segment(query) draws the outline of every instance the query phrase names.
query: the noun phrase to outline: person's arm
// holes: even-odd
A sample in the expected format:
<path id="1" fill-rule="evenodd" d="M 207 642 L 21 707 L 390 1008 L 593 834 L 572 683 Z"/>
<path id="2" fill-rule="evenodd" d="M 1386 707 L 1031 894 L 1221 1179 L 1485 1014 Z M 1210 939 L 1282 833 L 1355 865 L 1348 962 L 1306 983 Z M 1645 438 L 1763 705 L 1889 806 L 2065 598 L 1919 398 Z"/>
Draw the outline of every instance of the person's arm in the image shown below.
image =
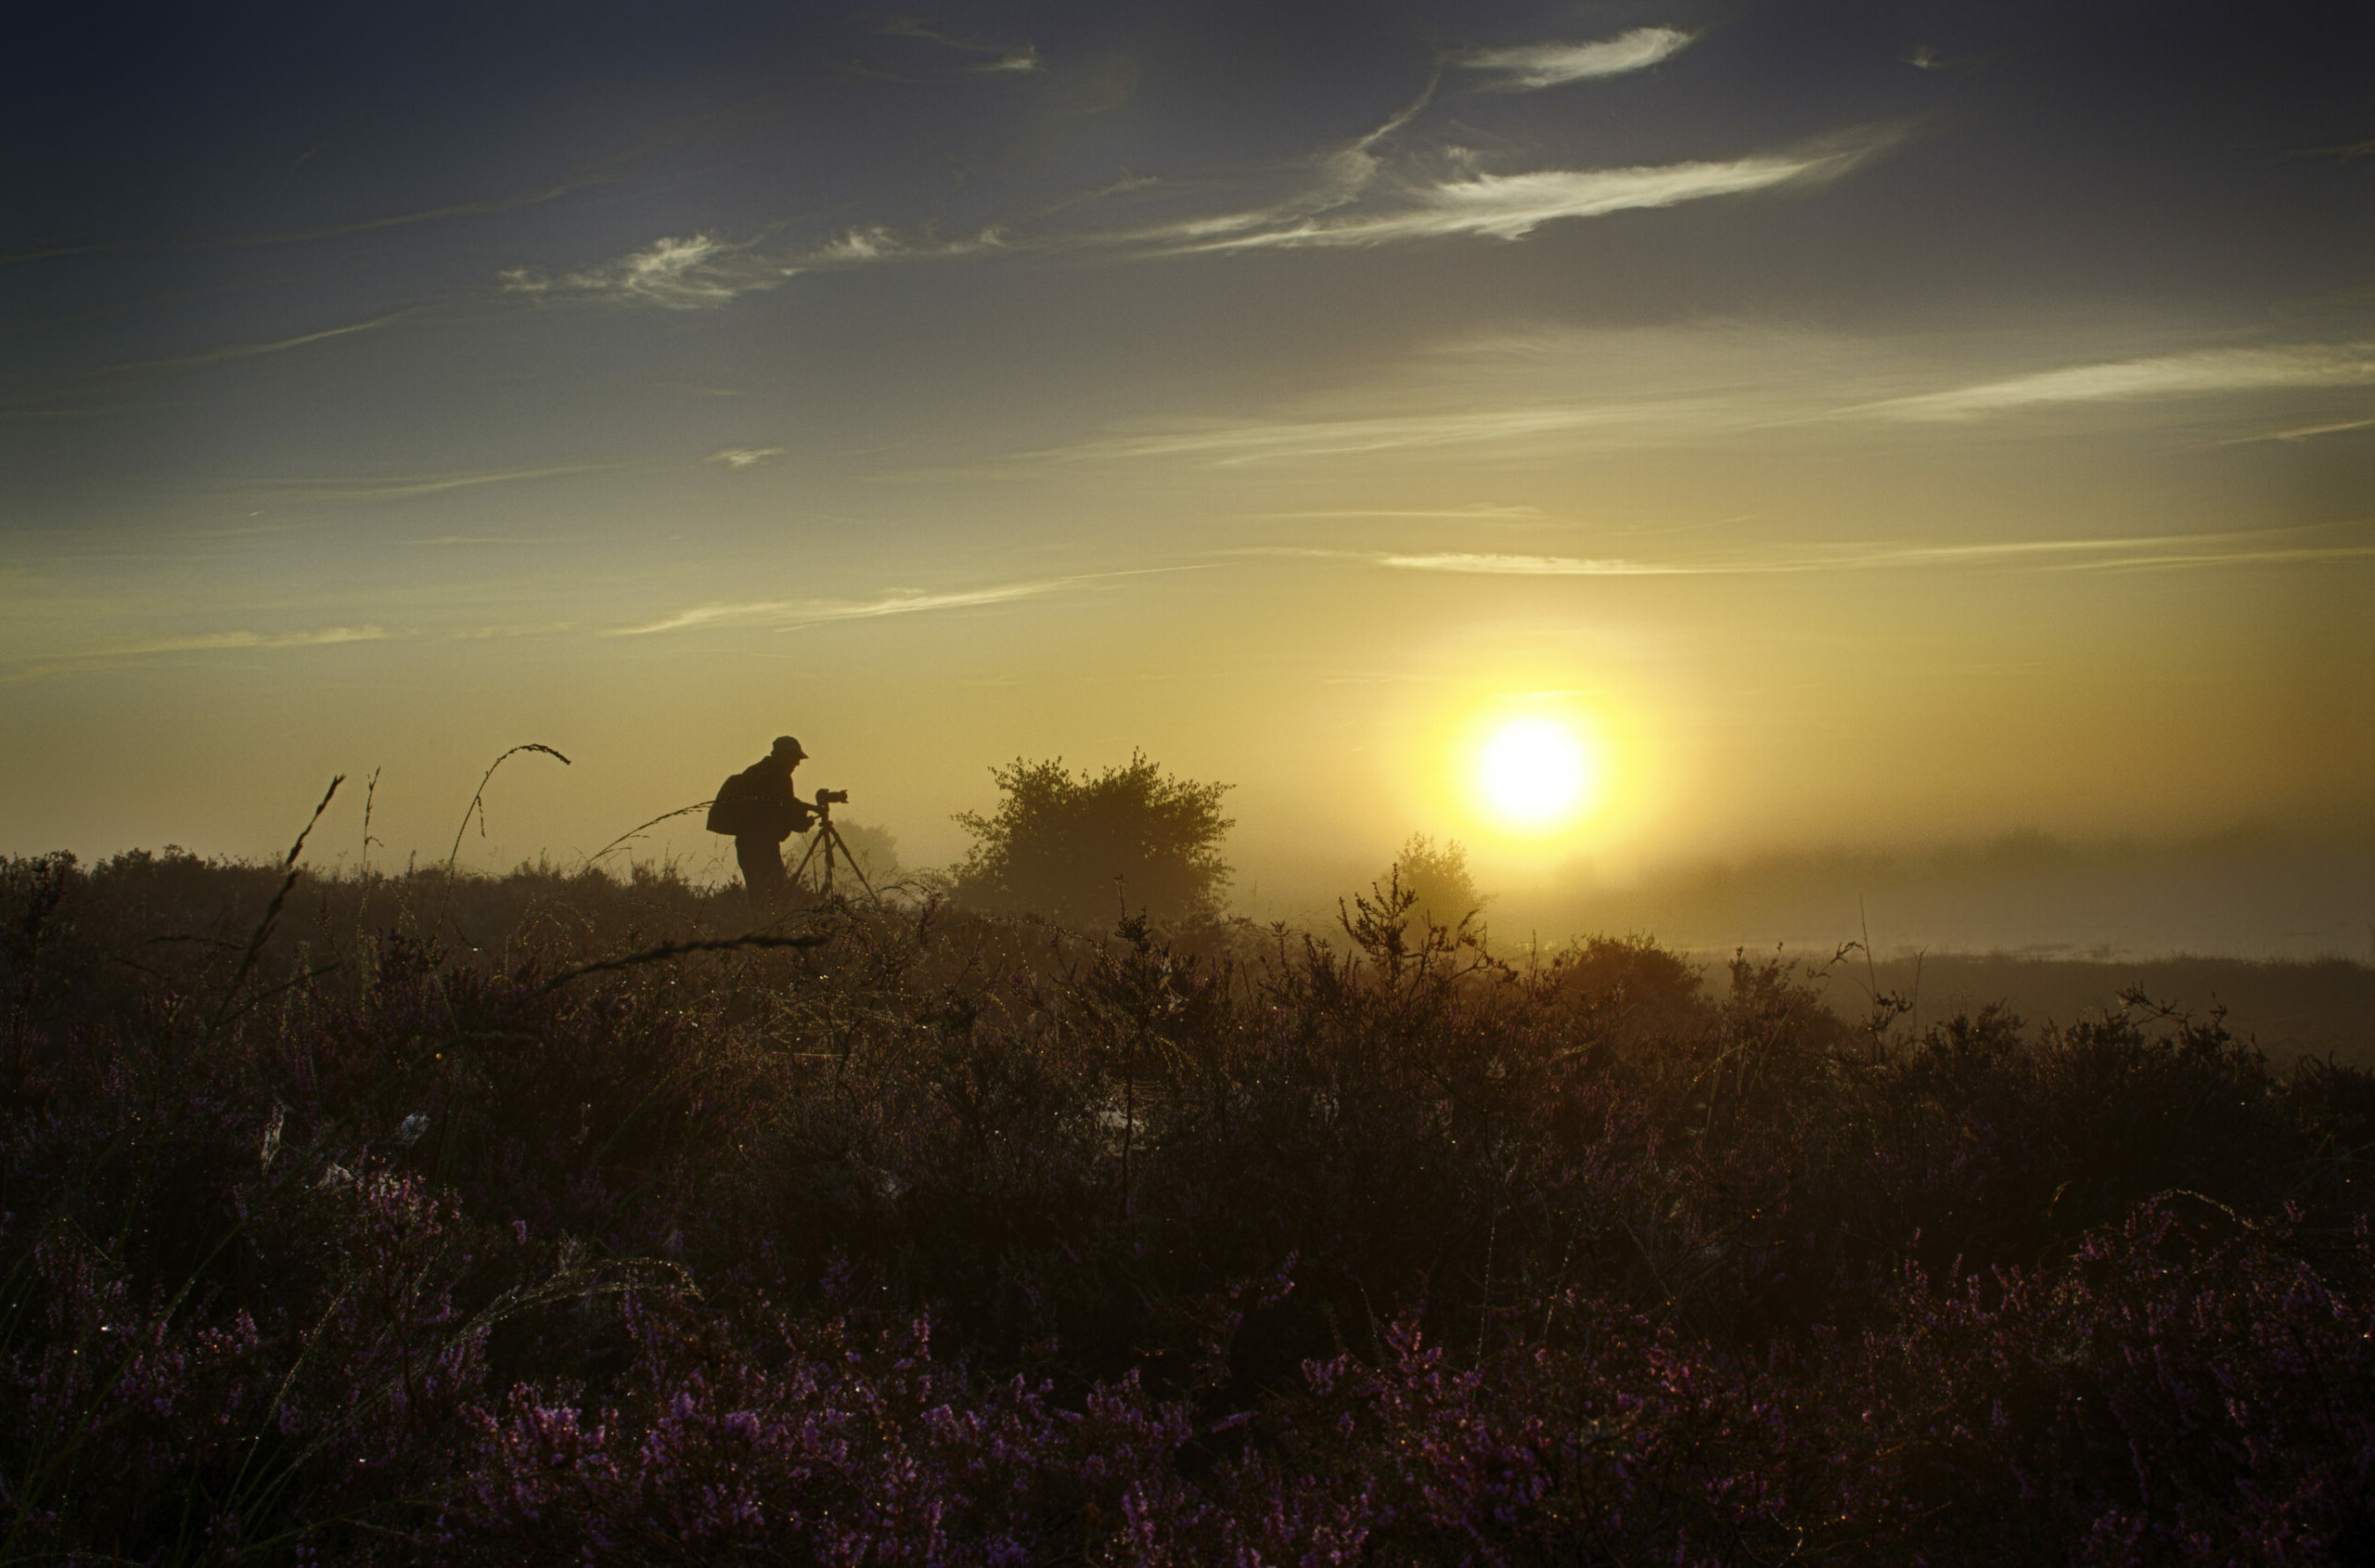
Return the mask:
<path id="1" fill-rule="evenodd" d="M 783 828 L 782 838 L 808 831 L 817 813 L 813 805 L 800 798 L 790 779 L 779 775 L 769 780 L 770 804 L 777 821 Z"/>

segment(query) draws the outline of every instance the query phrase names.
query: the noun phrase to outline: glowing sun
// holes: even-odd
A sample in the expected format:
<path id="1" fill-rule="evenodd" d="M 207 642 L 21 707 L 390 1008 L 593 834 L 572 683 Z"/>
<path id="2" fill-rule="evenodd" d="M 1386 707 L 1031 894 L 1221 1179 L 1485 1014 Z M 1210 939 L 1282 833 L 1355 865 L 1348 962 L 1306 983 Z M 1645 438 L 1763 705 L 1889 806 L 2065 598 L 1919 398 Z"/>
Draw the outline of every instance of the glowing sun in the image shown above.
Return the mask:
<path id="1" fill-rule="evenodd" d="M 1481 750 L 1477 778 L 1486 801 L 1498 815 L 1517 827 L 1538 829 L 1552 827 L 1575 815 L 1587 802 L 1597 781 L 1593 757 L 1582 739 L 1568 726 L 1546 716 L 1513 719 L 1497 728 Z"/>

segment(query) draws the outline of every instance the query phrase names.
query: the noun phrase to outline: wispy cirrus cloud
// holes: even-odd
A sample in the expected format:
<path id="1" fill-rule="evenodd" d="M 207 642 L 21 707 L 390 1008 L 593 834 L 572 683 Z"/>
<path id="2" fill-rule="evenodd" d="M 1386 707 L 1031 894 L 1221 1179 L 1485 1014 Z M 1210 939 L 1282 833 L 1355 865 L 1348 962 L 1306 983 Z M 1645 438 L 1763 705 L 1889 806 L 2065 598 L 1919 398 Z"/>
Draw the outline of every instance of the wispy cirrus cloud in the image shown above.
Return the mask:
<path id="1" fill-rule="evenodd" d="M 1045 69 L 1035 48 L 1026 45 L 1020 48 L 1004 52 L 993 58 L 967 68 L 976 72 L 1000 74 L 1035 72 Z"/>
<path id="2" fill-rule="evenodd" d="M 1029 223 L 995 223 L 955 239 L 878 223 L 853 226 L 803 249 L 779 251 L 704 232 L 665 238 L 606 263 L 560 274 L 518 265 L 498 275 L 505 290 L 528 296 L 594 298 L 674 309 L 711 308 L 780 286 L 802 273 L 996 252 L 1091 252 L 1120 257 L 1178 256 L 1268 249 L 1358 248 L 1462 236 L 1522 240 L 1543 225 L 1816 183 L 1840 175 L 1898 138 L 1900 127 L 1862 127 L 1792 148 L 1735 157 L 1610 168 L 1554 167 L 1506 172 L 1482 168 L 1474 151 L 1411 132 L 1436 96 L 1431 80 L 1384 122 L 1348 141 L 1216 181 L 1171 182 L 1136 177 L 1040 207 Z M 1639 70 L 1688 45 L 1694 35 L 1671 28 L 1644 28 L 1598 43 L 1535 45 L 1473 55 L 1464 64 L 1533 84 Z M 1102 226 L 1067 227 L 1059 214 L 1089 209 L 1103 216 L 1105 199 L 1126 194 L 1159 206 L 1184 191 L 1201 208 L 1126 222 L 1107 216 Z M 1239 193 L 1234 202 L 1210 199 L 1231 186 Z"/>
<path id="3" fill-rule="evenodd" d="M 1453 508 L 1338 508 L 1248 514 L 1268 519 L 1293 520 L 1411 519 L 1534 524 L 1550 521 L 1541 508 L 1532 506 L 1477 503 Z"/>
<path id="4" fill-rule="evenodd" d="M 1855 406 L 1842 412 L 1909 419 L 1963 419 L 2024 409 L 2077 404 L 2271 390 L 2354 386 L 2375 383 L 2375 344 L 2351 343 L 2222 349 L 2077 366 Z"/>
<path id="5" fill-rule="evenodd" d="M 1630 576 L 1692 574 L 1707 568 L 1619 559 L 1486 553 L 1444 552 L 1425 554 L 1384 555 L 1374 558 L 1378 565 L 1393 569 L 1474 575 L 1566 576 Z"/>
<path id="6" fill-rule="evenodd" d="M 1079 579 L 1051 579 L 933 594 L 918 590 L 892 590 L 869 599 L 797 599 L 718 603 L 698 606 L 655 622 L 615 629 L 607 636 L 632 636 L 716 626 L 764 625 L 785 631 L 809 625 L 1005 603 L 1056 592 Z"/>
<path id="7" fill-rule="evenodd" d="M 770 290 L 804 273 L 838 270 L 876 263 L 953 257 L 1000 248 L 1007 241 L 995 226 L 958 239 L 901 235 L 885 225 L 867 225 L 844 230 L 803 251 L 765 251 L 753 241 L 733 241 L 705 233 L 660 238 L 643 249 L 596 265 L 558 275 L 527 265 L 508 268 L 497 275 L 504 291 L 532 297 L 601 299 L 674 310 L 714 309 L 746 294 Z"/>
<path id="8" fill-rule="evenodd" d="M 1659 208 L 1829 177 L 1843 172 L 1863 154 L 1860 149 L 1601 170 L 1544 170 L 1510 174 L 1479 174 L 1424 183 L 1405 182 L 1354 211 L 1310 216 L 1255 212 L 1197 220 L 1149 237 L 1159 248 L 1175 253 L 1327 247 L 1354 247 L 1465 235 L 1520 240 L 1546 223 Z"/>
<path id="9" fill-rule="evenodd" d="M 229 343 L 182 354 L 114 362 L 71 373 L 60 384 L 49 390 L 0 402 L 0 418 L 65 417 L 96 410 L 88 401 L 107 389 L 144 376 L 195 369 L 299 350 L 323 342 L 379 329 L 407 313 L 398 310 L 369 318 L 275 339 Z"/>
<path id="10" fill-rule="evenodd" d="M 230 344 L 185 355 L 128 362 L 106 366 L 91 374 L 190 368 L 239 359 L 279 353 L 336 339 L 380 328 L 405 314 L 398 310 L 367 319 L 273 340 Z"/>
<path id="11" fill-rule="evenodd" d="M 2369 138 L 2354 143 L 2326 145 L 2286 149 L 2284 156 L 2288 158 L 2330 159 L 2346 164 L 2375 156 L 2375 138 Z"/>
<path id="12" fill-rule="evenodd" d="M 710 455 L 709 461 L 723 463 L 732 469 L 738 469 L 753 466 L 784 454 L 785 448 L 770 446 L 752 448 L 728 448 L 721 449 Z"/>
<path id="13" fill-rule="evenodd" d="M 454 473 L 396 476 L 381 479 L 348 480 L 311 480 L 276 482 L 262 487 L 276 494 L 315 501 L 380 501 L 404 499 L 485 486 L 610 470 L 617 464 L 598 463 L 542 466 Z"/>
<path id="14" fill-rule="evenodd" d="M 358 642 L 387 640 L 392 634 L 379 625 L 333 626 L 307 630 L 270 633 L 241 629 L 156 638 L 95 649 L 85 657 L 120 658 L 191 651 L 310 648 Z"/>
<path id="15" fill-rule="evenodd" d="M 2247 436 L 2232 438 L 2217 443 L 2223 445 L 2247 444 L 2266 442 L 2301 443 L 2321 436 L 2353 431 L 2375 427 L 2375 418 L 2361 418 L 2301 426 Z"/>
<path id="16" fill-rule="evenodd" d="M 1931 441 L 1986 417 L 2090 400 L 2134 399 L 2261 388 L 2345 389 L 2375 384 L 2375 355 L 2360 343 L 2184 351 L 2022 376 L 1955 382 L 1941 375 L 1938 345 L 1925 341 L 1917 356 L 1893 341 L 1718 321 L 1677 328 L 1580 331 L 1512 328 L 1473 339 L 1449 341 L 1281 407 L 1108 426 L 1059 445 L 1013 455 L 1024 463 L 1163 462 L 1226 469 L 1363 456 L 1422 457 L 1444 446 L 1474 448 L 1473 464 L 1534 462 L 1620 449 L 1724 441 L 1769 443 L 1832 439 L 1862 420 L 1897 426 L 1903 439 Z M 2369 428 L 2363 395 L 2288 400 L 2289 422 L 2253 420 L 2235 440 L 2307 442 Z M 2001 343 L 1975 339 L 1949 346 L 1967 361 L 2001 364 Z"/>
<path id="17" fill-rule="evenodd" d="M 2375 545 L 2300 546 L 2259 547 L 2217 547 L 2191 550 L 2162 548 L 2070 563 L 2066 571 L 2162 571 L 2213 567 L 2309 565 L 2335 565 L 2375 559 Z"/>
<path id="18" fill-rule="evenodd" d="M 549 621 L 449 626 L 361 624 L 271 631 L 244 628 L 159 635 L 82 647 L 56 646 L 31 652 L 0 651 L 0 684 L 26 682 L 175 655 L 314 650 L 344 645 L 388 642 L 476 641 L 546 636 L 573 630 L 574 622 Z"/>
<path id="19" fill-rule="evenodd" d="M 1226 467 L 1384 451 L 1506 441 L 1577 431 L 1595 427 L 1637 427 L 1675 418 L 1688 411 L 1674 404 L 1611 404 L 1581 405 L 1537 405 L 1341 418 L 1285 418 L 1270 421 L 1193 427 L 1150 433 L 1110 436 L 1027 455 L 1042 460 L 1079 461 L 1185 458 Z"/>
<path id="20" fill-rule="evenodd" d="M 1002 227 L 992 225 L 957 238 L 942 238 L 932 235 L 902 234 L 887 225 L 876 224 L 849 228 L 791 259 L 793 271 L 821 271 L 887 262 L 942 259 L 965 256 L 1004 249 L 1010 243 Z"/>
<path id="21" fill-rule="evenodd" d="M 1697 33 L 1667 26 L 1647 26 L 1633 29 L 1609 39 L 1590 42 L 1551 42 L 1472 51 L 1457 61 L 1466 69 L 1498 74 L 1497 89 L 1508 91 L 1534 90 L 1573 82 L 1611 77 L 1645 70 L 1678 53 L 1695 40 Z"/>
<path id="22" fill-rule="evenodd" d="M 597 265 L 555 276 L 532 267 L 510 267 L 498 276 L 505 291 L 530 295 L 568 294 L 602 296 L 670 309 L 690 309 L 722 304 L 752 289 L 774 287 L 790 275 L 780 266 L 753 261 L 746 248 L 700 233 L 686 237 L 662 237 L 646 248 Z"/>
<path id="23" fill-rule="evenodd" d="M 160 636 L 79 649 L 50 649 L 34 655 L 0 655 L 0 681 L 19 683 L 126 662 L 177 654 L 319 649 L 338 645 L 389 640 L 395 635 L 383 626 L 370 624 L 273 632 L 240 629 Z"/>
<path id="24" fill-rule="evenodd" d="M 947 591 L 893 588 L 868 598 L 809 598 L 712 603 L 691 608 L 658 621 L 611 629 L 606 636 L 635 636 L 717 626 L 757 625 L 777 630 L 793 630 L 813 625 L 994 605 L 1040 598 L 1120 580 L 1207 570 L 1210 562 L 1080 573 Z"/>
<path id="25" fill-rule="evenodd" d="M 2375 559 L 2375 543 L 2321 543 L 2306 536 L 2320 530 L 2290 528 L 2186 534 L 2010 540 L 1946 545 L 1906 545 L 1884 541 L 1744 551 L 1671 561 L 1475 552 L 1405 553 L 1297 552 L 1358 559 L 1387 569 L 1467 575 L 1558 577 L 1630 577 L 1699 575 L 1778 575 L 2001 565 L 2052 571 L 2143 570 L 2219 566 L 2333 563 Z"/>
<path id="26" fill-rule="evenodd" d="M 904 233 L 881 224 L 852 227 L 802 251 L 772 253 L 710 236 L 664 237 L 642 250 L 592 267 L 558 275 L 525 266 L 505 269 L 497 278 L 505 291 L 533 297 L 602 298 L 670 309 L 711 308 L 778 287 L 800 275 L 885 263 L 944 260 L 990 253 L 1097 251 L 1123 255 L 1171 256 L 1273 249 L 1352 248 L 1470 235 L 1517 241 L 1547 223 L 1647 210 L 1826 180 L 1843 174 L 1890 138 L 1883 133 L 1808 151 L 1612 169 L 1544 169 L 1519 173 L 1381 175 L 1382 163 L 1364 141 L 1316 161 L 1316 179 L 1304 189 L 1264 206 L 1195 214 L 1132 227 L 1029 235 L 997 224 L 956 239 Z"/>
<path id="27" fill-rule="evenodd" d="M 1045 68 L 1036 49 L 1032 44 L 1005 45 L 956 37 L 913 18 L 895 18 L 879 29 L 884 35 L 917 38 L 978 58 L 959 69 L 973 73 L 1016 73 L 1039 71 Z"/>

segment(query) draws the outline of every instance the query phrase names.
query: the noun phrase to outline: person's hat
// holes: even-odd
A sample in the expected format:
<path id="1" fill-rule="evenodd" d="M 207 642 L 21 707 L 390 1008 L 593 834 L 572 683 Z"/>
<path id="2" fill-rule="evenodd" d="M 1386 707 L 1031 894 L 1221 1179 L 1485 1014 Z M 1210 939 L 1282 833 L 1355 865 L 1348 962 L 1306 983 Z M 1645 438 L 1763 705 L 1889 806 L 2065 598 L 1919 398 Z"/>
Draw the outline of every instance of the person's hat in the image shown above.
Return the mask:
<path id="1" fill-rule="evenodd" d="M 771 755 L 777 758 L 787 758 L 795 763 L 805 759 L 807 755 L 796 739 L 788 735 L 778 737 L 774 740 Z"/>

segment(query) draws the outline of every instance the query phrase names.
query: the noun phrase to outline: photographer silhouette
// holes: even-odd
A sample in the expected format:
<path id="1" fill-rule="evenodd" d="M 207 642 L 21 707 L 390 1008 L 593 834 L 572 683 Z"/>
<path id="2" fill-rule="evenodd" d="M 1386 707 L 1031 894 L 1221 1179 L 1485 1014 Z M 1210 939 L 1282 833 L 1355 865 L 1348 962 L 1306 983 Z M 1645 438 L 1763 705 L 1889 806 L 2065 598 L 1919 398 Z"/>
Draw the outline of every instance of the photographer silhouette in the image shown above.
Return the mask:
<path id="1" fill-rule="evenodd" d="M 795 833 L 803 832 L 819 817 L 819 808 L 799 799 L 792 783 L 793 772 L 807 754 L 794 737 L 783 736 L 776 739 L 768 756 L 726 779 L 717 790 L 706 823 L 710 831 L 733 837 L 745 887 L 756 903 L 769 906 L 780 901 L 790 882 L 779 846 Z"/>

